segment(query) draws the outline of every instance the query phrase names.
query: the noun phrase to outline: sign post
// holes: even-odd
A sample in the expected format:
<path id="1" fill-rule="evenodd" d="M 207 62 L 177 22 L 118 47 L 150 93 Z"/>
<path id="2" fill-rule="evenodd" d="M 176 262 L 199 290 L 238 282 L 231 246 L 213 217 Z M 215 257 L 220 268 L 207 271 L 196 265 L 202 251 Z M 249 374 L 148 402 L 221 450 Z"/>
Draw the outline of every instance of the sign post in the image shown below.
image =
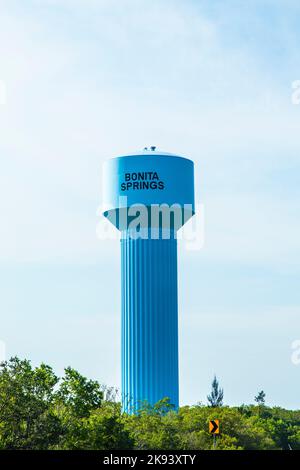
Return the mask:
<path id="1" fill-rule="evenodd" d="M 213 435 L 213 448 L 216 449 L 216 435 L 219 435 L 220 433 L 220 423 L 218 419 L 214 419 L 216 420 L 210 420 L 209 423 L 209 433 Z"/>

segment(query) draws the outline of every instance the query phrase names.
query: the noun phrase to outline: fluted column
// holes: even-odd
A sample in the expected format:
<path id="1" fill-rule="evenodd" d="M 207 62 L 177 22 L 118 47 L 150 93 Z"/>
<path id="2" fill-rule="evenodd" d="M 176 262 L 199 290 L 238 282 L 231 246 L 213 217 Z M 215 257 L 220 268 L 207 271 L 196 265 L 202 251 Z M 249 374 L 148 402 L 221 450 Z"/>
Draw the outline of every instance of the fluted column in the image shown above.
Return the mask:
<path id="1" fill-rule="evenodd" d="M 121 245 L 122 301 L 122 399 L 123 412 L 134 413 L 144 400 L 152 404 L 167 396 L 174 407 L 178 408 L 178 316 L 177 293 L 177 241 L 173 233 L 170 239 L 152 239 L 131 239 L 127 231 L 122 233 Z"/>

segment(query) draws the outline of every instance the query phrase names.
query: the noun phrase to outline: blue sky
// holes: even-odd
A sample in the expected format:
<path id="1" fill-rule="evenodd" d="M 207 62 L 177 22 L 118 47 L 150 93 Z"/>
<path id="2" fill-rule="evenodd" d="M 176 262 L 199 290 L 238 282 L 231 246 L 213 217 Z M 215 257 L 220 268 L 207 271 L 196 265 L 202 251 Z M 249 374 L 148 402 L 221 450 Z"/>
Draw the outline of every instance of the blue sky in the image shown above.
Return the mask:
<path id="1" fill-rule="evenodd" d="M 49 363 L 60 373 L 68 364 L 106 384 L 120 386 L 120 344 L 119 245 L 117 241 L 99 241 L 96 236 L 97 210 L 101 202 L 101 169 L 103 161 L 110 156 L 153 144 L 166 151 L 189 155 L 196 163 L 197 200 L 205 206 L 205 243 L 202 250 L 192 253 L 179 247 L 180 335 L 180 403 L 205 402 L 215 372 L 224 386 L 226 404 L 250 403 L 260 389 L 265 389 L 268 403 L 299 409 L 300 366 L 291 362 L 291 343 L 300 338 L 300 296 L 299 292 L 300 236 L 299 172 L 300 168 L 300 107 L 291 103 L 292 82 L 300 78 L 300 32 L 298 22 L 300 6 L 297 1 L 239 1 L 113 0 L 9 0 L 0 2 L 0 80 L 6 86 L 6 101 L 0 105 L 0 209 L 2 215 L 0 253 L 0 302 L 1 320 L 0 339 L 6 343 L 7 357 L 15 355 Z"/>

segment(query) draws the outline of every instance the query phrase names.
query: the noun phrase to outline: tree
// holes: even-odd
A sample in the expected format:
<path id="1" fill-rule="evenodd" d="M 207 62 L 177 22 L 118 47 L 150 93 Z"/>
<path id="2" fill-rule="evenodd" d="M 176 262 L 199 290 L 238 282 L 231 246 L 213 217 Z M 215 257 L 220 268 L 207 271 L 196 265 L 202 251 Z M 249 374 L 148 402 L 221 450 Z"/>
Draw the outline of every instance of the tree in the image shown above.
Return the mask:
<path id="1" fill-rule="evenodd" d="M 72 368 L 65 369 L 65 376 L 61 380 L 55 375 L 51 367 L 42 364 L 34 369 L 29 360 L 21 360 L 16 357 L 0 364 L 0 449 L 44 449 L 55 448 L 64 441 L 63 436 L 69 436 L 71 431 L 75 434 L 76 426 L 82 418 L 89 418 L 92 411 L 101 408 L 103 393 L 99 383 L 88 379 Z"/>
<path id="2" fill-rule="evenodd" d="M 58 404 L 63 405 L 73 414 L 79 417 L 88 417 L 91 411 L 100 407 L 103 399 L 103 392 L 100 385 L 97 381 L 89 380 L 74 369 L 70 367 L 65 369 L 65 375 L 61 380 L 59 389 L 56 395 L 57 401 Z"/>
<path id="3" fill-rule="evenodd" d="M 211 393 L 207 397 L 208 402 L 210 407 L 219 407 L 223 406 L 223 402 L 224 392 L 222 388 L 220 388 L 219 383 L 216 377 L 215 375 L 212 384 L 212 389 Z"/>
<path id="4" fill-rule="evenodd" d="M 266 395 L 264 391 L 260 391 L 256 397 L 254 399 L 256 403 L 260 406 L 266 405 L 265 404 L 265 399 Z"/>
<path id="5" fill-rule="evenodd" d="M 234 407 L 223 406 L 223 392 L 215 376 L 212 385 L 212 391 L 208 398 L 210 406 L 199 405 L 182 407 L 175 411 L 167 397 L 153 405 L 145 403 L 140 406 L 138 413 L 132 415 L 123 413 L 114 391 L 82 376 L 79 372 L 69 367 L 62 378 L 57 378 L 50 366 L 43 364 L 34 368 L 29 361 L 13 358 L 0 364 L 0 449 L 65 449 L 122 450 L 126 449 L 197 450 L 207 450 L 212 448 L 212 438 L 208 431 L 208 422 L 216 418 L 220 420 L 222 433 L 218 441 L 218 450 L 260 450 L 287 449 L 300 450 L 300 411 L 285 410 L 278 407 L 269 408 L 265 404 L 265 394 L 262 390 L 255 398 L 257 405 L 245 405 Z"/>
<path id="6" fill-rule="evenodd" d="M 121 407 L 120 403 L 104 402 L 100 408 L 92 410 L 88 417 L 79 417 L 69 416 L 67 421 L 65 431 L 55 449 L 72 450 L 78 450 L 82 449 L 89 450 L 98 450 L 133 449 L 134 442 L 130 435 L 130 431 L 125 429 L 124 419 L 121 412 Z"/>
<path id="7" fill-rule="evenodd" d="M 167 450 L 176 449 L 181 449 L 179 442 L 180 423 L 178 415 L 174 410 L 168 398 L 164 398 L 153 405 L 146 403 L 142 404 L 137 414 L 124 416 L 125 424 L 126 422 L 125 429 L 129 431 L 131 437 L 134 443 L 134 448 L 138 450 L 155 449 Z"/>
<path id="8" fill-rule="evenodd" d="M 29 360 L 21 360 L 15 357 L 0 364 L 0 448 L 5 449 L 47 449 L 49 445 L 56 443 L 61 430 L 60 421 L 51 408 L 51 404 L 53 400 L 54 389 L 58 382 L 58 379 L 49 366 L 43 364 L 33 369 Z"/>

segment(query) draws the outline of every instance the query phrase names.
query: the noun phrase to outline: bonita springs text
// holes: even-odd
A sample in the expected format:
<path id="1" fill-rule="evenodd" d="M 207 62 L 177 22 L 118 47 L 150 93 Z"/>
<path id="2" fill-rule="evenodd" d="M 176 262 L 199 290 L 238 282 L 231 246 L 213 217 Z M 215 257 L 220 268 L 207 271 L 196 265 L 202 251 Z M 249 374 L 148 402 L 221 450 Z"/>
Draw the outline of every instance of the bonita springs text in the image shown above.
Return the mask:
<path id="1" fill-rule="evenodd" d="M 163 190 L 165 186 L 163 181 L 161 181 L 159 177 L 157 172 L 153 171 L 149 171 L 145 172 L 141 172 L 125 173 L 124 178 L 125 181 L 121 183 L 121 191 L 126 191 L 131 189 L 134 190 L 152 189 L 153 190 L 158 189 Z"/>

